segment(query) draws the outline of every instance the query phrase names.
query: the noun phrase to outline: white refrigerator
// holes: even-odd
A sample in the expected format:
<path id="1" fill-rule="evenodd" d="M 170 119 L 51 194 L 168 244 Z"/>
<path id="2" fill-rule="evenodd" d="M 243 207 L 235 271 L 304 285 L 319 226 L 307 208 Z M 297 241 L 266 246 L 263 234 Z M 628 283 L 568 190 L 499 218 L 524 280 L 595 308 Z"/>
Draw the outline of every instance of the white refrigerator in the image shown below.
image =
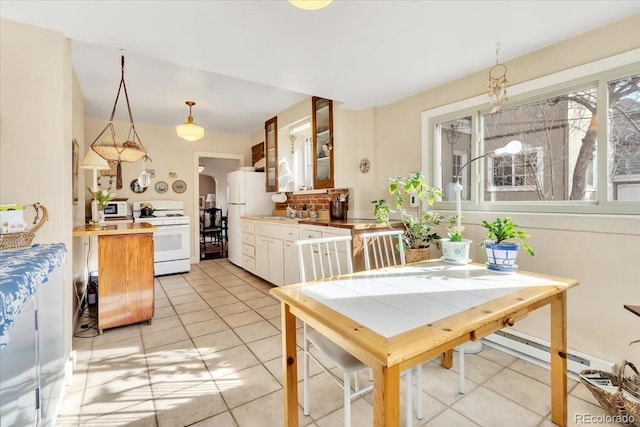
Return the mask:
<path id="1" fill-rule="evenodd" d="M 242 266 L 242 232 L 240 220 L 241 216 L 260 215 L 271 215 L 274 208 L 274 204 L 271 198 L 272 193 L 265 192 L 265 173 L 261 172 L 235 171 L 228 174 L 227 178 L 228 188 L 228 253 L 229 261 L 238 266 Z"/>

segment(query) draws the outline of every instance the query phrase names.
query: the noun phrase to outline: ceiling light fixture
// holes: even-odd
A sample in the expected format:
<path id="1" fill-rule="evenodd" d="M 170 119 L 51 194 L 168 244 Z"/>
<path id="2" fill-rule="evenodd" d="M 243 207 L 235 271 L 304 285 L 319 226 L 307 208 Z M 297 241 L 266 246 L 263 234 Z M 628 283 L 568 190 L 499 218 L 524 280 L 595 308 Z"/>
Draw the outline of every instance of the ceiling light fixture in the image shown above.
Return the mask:
<path id="1" fill-rule="evenodd" d="M 108 123 L 96 138 L 91 145 L 91 149 L 105 160 L 115 162 L 117 166 L 117 172 L 116 189 L 122 189 L 122 183 L 121 162 L 135 162 L 147 154 L 144 146 L 137 133 L 133 119 L 124 76 L 124 68 L 125 62 L 124 55 L 121 55 L 121 78 L 119 87 Z M 124 91 L 130 125 L 127 137 L 124 142 L 116 134 L 113 123 L 119 96 L 121 91 Z"/>
<path id="2" fill-rule="evenodd" d="M 316 10 L 321 9 L 327 6 L 332 3 L 332 0 L 289 0 L 290 3 L 299 8 L 305 10 Z"/>
<path id="3" fill-rule="evenodd" d="M 134 162 L 146 155 L 146 151 L 136 131 L 133 119 L 124 76 L 124 68 L 125 62 L 124 55 L 121 55 L 121 78 L 119 87 L 108 123 L 91 145 L 92 149 L 103 158 L 109 161 L 124 162 Z M 114 118 L 119 97 L 121 91 L 125 91 L 124 92 L 130 124 L 126 142 L 117 137 L 113 124 Z"/>
<path id="4" fill-rule="evenodd" d="M 188 141 L 195 141 L 201 139 L 204 135 L 204 128 L 194 123 L 192 115 L 192 108 L 196 103 L 192 101 L 187 101 L 185 102 L 189 107 L 189 114 L 188 118 L 186 122 L 180 125 L 176 126 L 176 132 L 179 137 Z"/>
<path id="5" fill-rule="evenodd" d="M 198 172 L 201 173 L 205 170 L 205 166 L 203 164 L 199 164 L 198 167 Z"/>

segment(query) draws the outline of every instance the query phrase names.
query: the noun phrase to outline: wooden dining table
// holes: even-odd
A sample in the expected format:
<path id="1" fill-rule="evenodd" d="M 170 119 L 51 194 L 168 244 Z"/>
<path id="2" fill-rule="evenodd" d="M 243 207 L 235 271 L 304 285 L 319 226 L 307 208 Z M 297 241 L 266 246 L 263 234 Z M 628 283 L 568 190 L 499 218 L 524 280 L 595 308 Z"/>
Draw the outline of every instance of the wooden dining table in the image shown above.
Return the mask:
<path id="1" fill-rule="evenodd" d="M 306 323 L 348 351 L 371 368 L 374 374 L 373 405 L 373 425 L 389 427 L 399 426 L 400 372 L 439 356 L 444 367 L 450 367 L 451 349 L 467 341 L 476 341 L 498 330 L 511 326 L 538 308 L 550 305 L 550 347 L 551 421 L 560 426 L 567 426 L 567 358 L 566 341 L 567 319 L 567 290 L 579 284 L 576 280 L 524 272 L 501 274 L 489 271 L 481 264 L 452 265 L 436 260 L 347 275 L 311 282 L 274 288 L 269 292 L 281 301 L 284 377 L 284 424 L 288 427 L 298 426 L 298 398 L 296 318 Z"/>

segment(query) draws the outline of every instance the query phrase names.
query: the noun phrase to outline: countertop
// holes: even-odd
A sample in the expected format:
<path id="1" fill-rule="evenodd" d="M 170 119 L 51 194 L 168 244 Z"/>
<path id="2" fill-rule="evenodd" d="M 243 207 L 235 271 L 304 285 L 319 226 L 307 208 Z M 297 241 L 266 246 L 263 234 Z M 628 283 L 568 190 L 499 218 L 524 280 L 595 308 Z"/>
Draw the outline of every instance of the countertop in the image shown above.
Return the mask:
<path id="1" fill-rule="evenodd" d="M 362 230 L 382 228 L 388 228 L 388 224 L 376 224 L 375 219 L 357 219 L 338 220 L 326 218 L 311 219 L 307 218 L 303 218 L 289 219 L 285 217 L 271 216 L 244 216 L 243 219 L 258 221 L 275 222 L 275 223 L 284 224 L 326 226 L 340 228 L 346 228 L 354 230 Z M 394 221 L 390 221 L 391 228 L 402 227 L 402 222 L 398 220 Z"/>
<path id="2" fill-rule="evenodd" d="M 107 225 L 98 229 L 94 229 L 92 225 L 87 224 L 77 227 L 73 231 L 73 237 L 84 236 L 118 235 L 127 234 L 132 234 L 151 233 L 155 231 L 156 227 L 146 222 L 142 222 L 140 223 L 132 223 L 111 225 Z"/>

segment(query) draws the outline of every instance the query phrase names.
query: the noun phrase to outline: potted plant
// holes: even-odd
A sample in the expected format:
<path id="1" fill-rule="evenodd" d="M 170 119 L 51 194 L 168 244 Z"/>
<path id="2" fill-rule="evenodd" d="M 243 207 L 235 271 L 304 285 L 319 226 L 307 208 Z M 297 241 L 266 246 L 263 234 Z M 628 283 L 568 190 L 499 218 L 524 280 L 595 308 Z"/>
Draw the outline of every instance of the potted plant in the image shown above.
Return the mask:
<path id="1" fill-rule="evenodd" d="M 95 216 L 94 213 L 93 202 L 92 205 L 92 219 L 94 223 L 103 226 L 105 225 L 105 217 L 104 210 L 109 202 L 117 195 L 115 193 L 111 193 L 106 190 L 98 189 L 97 191 L 93 192 L 91 188 L 87 187 L 87 189 L 92 195 L 96 207 Z"/>
<path id="2" fill-rule="evenodd" d="M 472 241 L 468 239 L 464 239 L 463 234 L 465 227 L 461 225 L 458 225 L 457 216 L 451 216 L 449 219 L 449 225 L 447 228 L 447 232 L 448 238 L 441 239 L 443 258 L 445 262 L 456 264 L 465 264 L 469 262 L 469 253 L 470 245 Z"/>
<path id="3" fill-rule="evenodd" d="M 436 243 L 441 239 L 434 228 L 442 222 L 442 216 L 429 210 L 436 198 L 442 196 L 442 190 L 429 186 L 421 172 L 416 172 L 403 177 L 388 178 L 388 189 L 392 199 L 391 206 L 383 199 L 374 201 L 374 213 L 377 223 L 384 223 L 389 224 L 389 212 L 398 212 L 405 228 L 404 241 L 406 248 L 406 256 L 407 262 L 413 262 L 429 258 L 429 247 L 431 243 Z M 416 201 L 416 207 L 412 208 L 407 206 L 409 197 Z"/>
<path id="4" fill-rule="evenodd" d="M 487 268 L 494 271 L 509 273 L 517 271 L 517 266 L 515 263 L 518 251 L 521 245 L 531 256 L 535 256 L 535 252 L 533 248 L 524 241 L 530 236 L 508 217 L 497 218 L 492 222 L 483 220 L 481 225 L 488 231 L 487 239 L 480 244 L 486 249 L 488 259 Z"/>

